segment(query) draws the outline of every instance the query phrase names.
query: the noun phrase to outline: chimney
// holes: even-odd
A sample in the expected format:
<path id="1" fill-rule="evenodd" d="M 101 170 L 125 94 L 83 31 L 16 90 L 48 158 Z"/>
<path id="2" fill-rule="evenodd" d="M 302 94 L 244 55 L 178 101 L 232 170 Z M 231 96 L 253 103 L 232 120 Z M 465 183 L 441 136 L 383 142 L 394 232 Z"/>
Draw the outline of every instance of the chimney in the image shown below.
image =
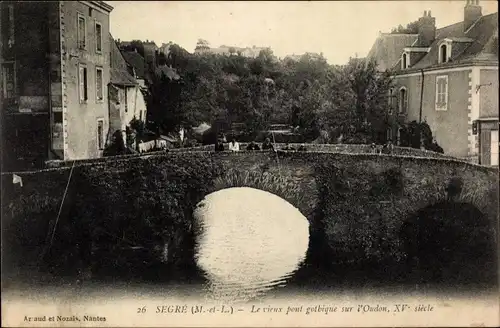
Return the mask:
<path id="1" fill-rule="evenodd" d="M 467 0 L 466 4 L 464 8 L 464 32 L 468 30 L 481 16 L 482 18 L 482 9 L 480 5 L 479 4 L 479 0 Z"/>
<path id="2" fill-rule="evenodd" d="M 436 35 L 436 29 L 435 18 L 431 16 L 431 11 L 424 11 L 424 15 L 418 19 L 418 46 L 423 47 L 429 47 L 435 39 Z"/>

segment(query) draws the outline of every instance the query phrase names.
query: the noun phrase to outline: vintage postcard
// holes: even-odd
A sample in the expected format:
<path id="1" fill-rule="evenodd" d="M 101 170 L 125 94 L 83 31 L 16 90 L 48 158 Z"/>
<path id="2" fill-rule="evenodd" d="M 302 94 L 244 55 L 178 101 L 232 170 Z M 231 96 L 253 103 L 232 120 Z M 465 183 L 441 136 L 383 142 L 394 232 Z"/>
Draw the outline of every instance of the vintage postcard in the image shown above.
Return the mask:
<path id="1" fill-rule="evenodd" d="M 499 227 L 498 10 L 496 1 L 477 0 L 429 1 L 4 1 L 0 2 L 1 127 L 2 327 L 264 327 L 499 326 Z"/>

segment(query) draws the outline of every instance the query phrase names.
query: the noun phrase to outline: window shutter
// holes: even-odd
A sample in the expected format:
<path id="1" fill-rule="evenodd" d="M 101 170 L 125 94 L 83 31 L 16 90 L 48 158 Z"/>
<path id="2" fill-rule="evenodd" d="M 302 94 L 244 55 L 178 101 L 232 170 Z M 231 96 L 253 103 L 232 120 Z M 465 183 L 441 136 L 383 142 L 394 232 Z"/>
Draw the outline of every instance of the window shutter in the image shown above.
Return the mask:
<path id="1" fill-rule="evenodd" d="M 128 112 L 128 98 L 127 87 L 125 87 L 124 90 L 124 106 L 125 112 Z"/>
<path id="2" fill-rule="evenodd" d="M 83 67 L 79 67 L 79 79 L 80 101 L 82 101 L 82 103 L 85 99 L 85 82 L 84 69 Z"/>
<path id="3" fill-rule="evenodd" d="M 437 100 L 440 106 L 443 106 L 446 102 L 446 90 L 447 88 L 446 83 L 446 79 L 442 78 L 441 77 L 438 81 L 438 98 Z"/>
<path id="4" fill-rule="evenodd" d="M 86 44 L 86 21 L 84 17 L 79 16 L 78 19 L 78 47 L 81 48 L 85 48 Z"/>
<path id="5" fill-rule="evenodd" d="M 96 96 L 97 100 L 102 100 L 103 98 L 103 73 L 102 69 L 96 69 Z"/>
<path id="6" fill-rule="evenodd" d="M 443 95 L 442 99 L 443 101 L 444 107 L 447 107 L 447 98 L 448 90 L 447 79 L 443 79 L 443 84 L 442 91 Z"/>
<path id="7" fill-rule="evenodd" d="M 96 34 L 96 50 L 97 52 L 101 52 L 102 50 L 102 28 L 100 24 L 98 23 L 95 24 Z"/>
<path id="8" fill-rule="evenodd" d="M 2 66 L 2 85 L 4 98 L 8 100 L 13 100 L 16 96 L 16 89 L 15 68 L 15 64 L 13 63 L 4 63 Z"/>

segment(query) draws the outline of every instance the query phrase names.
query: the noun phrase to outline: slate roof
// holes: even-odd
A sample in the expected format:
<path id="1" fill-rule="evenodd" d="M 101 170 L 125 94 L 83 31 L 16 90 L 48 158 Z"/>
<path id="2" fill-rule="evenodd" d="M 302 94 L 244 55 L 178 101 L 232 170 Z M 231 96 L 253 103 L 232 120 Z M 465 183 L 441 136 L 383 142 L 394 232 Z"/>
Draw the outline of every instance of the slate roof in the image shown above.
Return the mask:
<path id="1" fill-rule="evenodd" d="M 463 29 L 463 22 L 459 23 L 437 30 L 436 35 L 436 39 L 431 45 L 431 50 L 421 60 L 411 67 L 415 69 L 426 68 L 436 66 L 448 66 L 460 63 L 468 63 L 480 60 L 489 60 L 498 61 L 498 55 L 495 60 L 493 56 L 484 56 L 491 50 L 484 47 L 495 34 L 494 33 L 498 26 L 498 13 L 488 15 L 483 16 L 465 33 Z M 439 46 L 440 42 L 447 38 L 464 42 L 469 41 L 463 47 L 463 51 L 459 51 L 456 55 L 452 57 L 450 63 L 438 64 L 438 60 Z M 453 45 L 452 47 L 462 47 L 462 45 Z"/>
<path id="2" fill-rule="evenodd" d="M 133 86 L 138 84 L 134 77 L 127 71 L 127 63 L 123 57 L 118 46 L 110 33 L 109 36 L 109 43 L 111 48 L 110 55 L 110 83 L 117 85 L 122 85 Z"/>
<path id="3" fill-rule="evenodd" d="M 429 52 L 423 56 L 420 60 L 405 71 L 417 70 L 426 68 L 445 67 L 476 62 L 486 62 L 498 64 L 498 12 L 480 17 L 466 32 L 462 21 L 436 30 L 436 38 L 430 46 Z M 379 69 L 383 70 L 392 68 L 401 71 L 399 64 L 404 47 L 409 47 L 411 38 L 407 35 L 397 35 L 391 36 L 384 34 L 377 39 L 368 56 L 368 58 L 376 59 L 379 63 Z M 450 62 L 438 64 L 439 45 L 443 39 L 451 39 L 453 42 L 453 55 Z"/>
<path id="4" fill-rule="evenodd" d="M 130 86 L 134 86 L 138 84 L 134 77 L 128 72 L 127 68 L 127 64 L 124 58 L 111 34 L 109 34 L 110 44 L 111 49 L 110 54 L 110 83 L 117 85 Z"/>
<path id="5" fill-rule="evenodd" d="M 156 68 L 155 73 L 158 75 L 164 75 L 170 79 L 171 80 L 178 80 L 180 79 L 180 75 L 177 73 L 176 69 L 165 65 L 164 65 Z"/>
<path id="6" fill-rule="evenodd" d="M 399 62 L 404 48 L 409 47 L 418 39 L 418 34 L 386 34 L 384 33 L 379 36 L 367 56 L 367 60 L 373 59 L 377 60 L 379 70 L 384 71 L 392 68 Z"/>
<path id="7" fill-rule="evenodd" d="M 126 71 L 114 68 L 110 68 L 110 81 L 112 84 L 126 86 L 134 86 L 138 85 L 137 81 Z"/>
<path id="8" fill-rule="evenodd" d="M 123 51 L 121 52 L 125 60 L 128 64 L 134 68 L 137 78 L 144 79 L 146 78 L 145 69 L 145 59 L 138 53 L 134 51 Z"/>

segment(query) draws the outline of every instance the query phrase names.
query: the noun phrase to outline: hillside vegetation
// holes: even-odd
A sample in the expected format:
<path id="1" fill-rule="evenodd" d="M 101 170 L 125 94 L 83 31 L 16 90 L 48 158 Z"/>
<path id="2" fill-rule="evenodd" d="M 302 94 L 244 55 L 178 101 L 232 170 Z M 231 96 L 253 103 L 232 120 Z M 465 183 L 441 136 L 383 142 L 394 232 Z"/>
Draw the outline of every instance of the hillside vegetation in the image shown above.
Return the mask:
<path id="1" fill-rule="evenodd" d="M 245 57 L 240 54 L 222 55 L 208 53 L 200 54 L 191 54 L 177 45 L 171 45 L 169 55 L 160 54 L 158 61 L 160 67 L 153 76 L 148 104 L 150 126 L 153 130 L 174 131 L 180 127 L 188 128 L 206 122 L 219 131 L 228 131 L 232 123 L 242 123 L 245 131 L 251 134 L 268 129 L 271 124 L 280 123 L 294 127 L 303 137 L 305 142 L 319 137 L 321 131 L 328 132 L 327 141 L 335 139 L 342 134 L 346 140 L 369 142 L 382 140 L 388 125 L 386 114 L 388 105 L 387 94 L 391 83 L 388 73 L 377 74 L 375 63 L 353 58 L 344 66 L 330 65 L 322 55 L 306 54 L 298 58 L 278 59 L 270 49 L 262 50 L 256 58 Z"/>

